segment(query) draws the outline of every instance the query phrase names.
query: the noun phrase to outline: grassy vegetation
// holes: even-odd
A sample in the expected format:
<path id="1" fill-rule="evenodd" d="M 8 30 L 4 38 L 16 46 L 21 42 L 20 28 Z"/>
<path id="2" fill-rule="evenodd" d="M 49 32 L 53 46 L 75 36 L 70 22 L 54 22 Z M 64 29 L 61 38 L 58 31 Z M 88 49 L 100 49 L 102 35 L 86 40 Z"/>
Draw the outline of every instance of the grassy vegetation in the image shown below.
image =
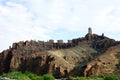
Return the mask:
<path id="1" fill-rule="evenodd" d="M 15 71 L 10 71 L 12 72 L 2 74 L 1 77 L 5 77 L 16 80 L 55 80 L 55 79 L 52 75 L 48 74 L 42 75 L 44 76 L 39 76 L 35 74 L 28 72 L 22 73 L 19 71 L 13 70 Z"/>
<path id="2" fill-rule="evenodd" d="M 55 79 L 52 75 L 48 74 L 47 74 L 40 76 L 37 75 L 29 72 L 22 73 L 19 71 L 14 70 L 8 73 L 3 73 L 5 74 L 0 75 L 0 80 L 55 80 Z M 87 78 L 83 77 L 69 77 L 69 80 L 120 80 L 119 78 L 112 74 L 113 75 L 105 76 L 100 76 L 89 78 L 91 77 L 85 77 Z M 10 78 L 8 79 L 1 79 L 2 78 Z"/>
<path id="3" fill-rule="evenodd" d="M 87 78 L 83 77 L 69 77 L 69 80 L 120 80 L 120 79 L 113 74 L 112 75 L 106 76 L 100 76 L 89 78 L 91 77 L 85 77 Z"/>

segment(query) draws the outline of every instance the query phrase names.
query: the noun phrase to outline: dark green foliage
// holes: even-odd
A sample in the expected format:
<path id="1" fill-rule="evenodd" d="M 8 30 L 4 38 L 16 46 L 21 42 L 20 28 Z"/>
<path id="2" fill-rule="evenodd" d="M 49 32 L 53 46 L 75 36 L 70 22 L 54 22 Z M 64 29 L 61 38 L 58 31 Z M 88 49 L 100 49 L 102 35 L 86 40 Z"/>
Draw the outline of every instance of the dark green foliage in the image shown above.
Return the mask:
<path id="1" fill-rule="evenodd" d="M 46 74 L 44 75 L 43 76 L 43 80 L 55 80 L 55 79 L 52 75 Z"/>
<path id="2" fill-rule="evenodd" d="M 23 73 L 19 71 L 13 70 L 13 71 L 6 73 L 5 73 L 1 75 L 0 76 L 2 77 L 6 77 L 11 79 L 20 80 L 55 80 L 55 79 L 52 75 L 48 74 L 44 74 L 43 76 L 39 76 L 35 74 L 28 72 Z M 69 80 L 120 80 L 120 79 L 113 74 L 112 75 L 106 76 L 100 76 L 89 78 L 91 77 L 85 77 L 87 78 L 83 77 L 71 77 L 70 75 Z"/>
<path id="3" fill-rule="evenodd" d="M 118 76 L 117 78 L 113 73 L 112 75 L 106 76 L 105 75 L 104 80 L 119 80 Z"/>
<path id="4" fill-rule="evenodd" d="M 74 80 L 86 80 L 86 78 L 84 77 L 78 77 Z"/>
<path id="5" fill-rule="evenodd" d="M 23 73 L 30 78 L 32 80 L 43 80 L 42 77 L 43 76 L 38 76 L 35 74 L 28 72 Z"/>
<path id="6" fill-rule="evenodd" d="M 71 77 L 70 75 L 69 80 L 120 80 L 120 79 L 113 74 L 112 75 L 106 76 L 98 76 L 90 78 L 91 77 L 85 77 L 87 78 L 83 77 Z"/>
<path id="7" fill-rule="evenodd" d="M 93 80 L 88 77 L 87 78 L 83 77 L 71 77 L 70 75 L 69 80 Z"/>
<path id="8" fill-rule="evenodd" d="M 8 72 L 10 73 L 5 73 L 0 76 L 5 77 L 12 79 L 23 80 L 32 80 L 27 76 L 25 75 L 20 72 L 13 70 L 15 71 Z"/>
<path id="9" fill-rule="evenodd" d="M 35 74 L 28 72 L 23 73 L 19 71 L 13 70 L 13 71 L 6 73 L 5 73 L 1 75 L 0 76 L 2 77 L 6 77 L 11 79 L 20 80 L 55 80 L 55 79 L 52 75 L 46 74 L 42 76 L 39 76 Z"/>

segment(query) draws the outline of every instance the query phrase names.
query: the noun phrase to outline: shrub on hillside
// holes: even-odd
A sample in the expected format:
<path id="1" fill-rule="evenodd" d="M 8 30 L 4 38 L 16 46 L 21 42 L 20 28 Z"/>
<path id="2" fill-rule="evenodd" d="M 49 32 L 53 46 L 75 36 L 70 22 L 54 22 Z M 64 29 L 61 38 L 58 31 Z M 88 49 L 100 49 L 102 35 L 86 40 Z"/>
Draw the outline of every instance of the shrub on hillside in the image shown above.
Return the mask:
<path id="1" fill-rule="evenodd" d="M 42 77 L 35 74 L 28 72 L 23 73 L 30 78 L 32 80 L 43 80 Z"/>
<path id="2" fill-rule="evenodd" d="M 16 70 L 12 71 L 7 73 L 5 73 L 0 76 L 5 77 L 12 79 L 21 80 L 32 80 L 27 76 L 18 71 L 14 71 Z"/>
<path id="3" fill-rule="evenodd" d="M 17 80 L 55 80 L 55 79 L 52 75 L 48 74 L 42 75 L 44 76 L 39 76 L 35 74 L 28 72 L 23 73 L 19 71 L 13 70 L 13 71 L 6 73 L 5 73 L 1 75 L 0 74 L 1 78 L 5 78 L 3 77 Z"/>
<path id="4" fill-rule="evenodd" d="M 105 75 L 104 80 L 119 80 L 118 76 L 117 78 L 113 73 L 112 75 L 106 76 Z"/>
<path id="5" fill-rule="evenodd" d="M 43 80 L 55 80 L 55 79 L 52 75 L 48 74 L 44 74 L 46 75 L 43 75 Z"/>

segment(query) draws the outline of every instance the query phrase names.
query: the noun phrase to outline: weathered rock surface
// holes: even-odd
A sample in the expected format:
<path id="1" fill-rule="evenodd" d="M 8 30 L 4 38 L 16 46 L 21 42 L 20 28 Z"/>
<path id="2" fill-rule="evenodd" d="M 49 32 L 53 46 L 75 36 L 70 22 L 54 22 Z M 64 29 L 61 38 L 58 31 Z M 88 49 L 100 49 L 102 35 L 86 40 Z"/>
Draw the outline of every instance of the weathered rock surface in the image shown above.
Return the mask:
<path id="1" fill-rule="evenodd" d="M 120 54 L 120 45 L 117 46 L 115 46 L 110 48 L 100 56 L 94 60 L 90 62 L 86 65 L 86 67 L 83 72 L 84 76 L 93 76 L 106 75 L 114 73 L 116 74 L 116 71 L 118 76 L 119 76 L 118 73 L 120 74 L 120 72 L 117 72 L 119 71 L 120 57 L 119 58 Z"/>
<path id="2" fill-rule="evenodd" d="M 48 73 L 53 74 L 56 78 L 68 76 L 69 72 L 78 64 L 84 62 L 82 61 L 86 61 L 86 62 L 92 59 L 93 59 L 93 55 L 97 55 L 97 51 L 89 47 L 89 46 L 85 44 L 81 47 L 82 46 L 78 46 L 68 49 L 51 50 L 48 51 L 40 52 L 27 53 L 29 51 L 26 51 L 26 53 L 23 53 L 25 51 L 13 49 L 4 51 L 5 52 L 1 53 L 0 58 L 1 56 L 0 65 L 0 70 L 1 74 L 3 72 L 8 72 L 8 71 L 13 69 L 17 69 L 23 72 L 28 71 L 38 74 L 44 74 Z"/>
<path id="3" fill-rule="evenodd" d="M 13 43 L 12 47 L 10 47 L 10 49 L 5 50 L 1 53 L 0 54 L 0 73 L 7 72 L 13 69 L 16 69 L 22 71 L 22 72 L 29 71 L 40 75 L 43 74 L 49 73 L 54 75 L 56 78 L 65 77 L 69 75 L 73 75 L 80 76 L 78 75 L 87 76 L 101 75 L 105 74 L 105 75 L 113 73 L 119 74 L 120 62 L 120 55 L 119 57 L 120 49 L 120 42 L 112 39 L 110 39 L 104 36 L 104 34 L 100 35 L 92 34 L 92 30 L 90 28 L 88 32 L 88 33 L 85 37 L 81 38 L 73 39 L 74 40 L 69 40 L 68 43 L 63 43 L 62 39 L 59 43 L 54 43 L 53 39 L 48 42 L 40 41 L 32 41 L 34 40 L 28 41 L 21 41 L 17 43 Z"/>

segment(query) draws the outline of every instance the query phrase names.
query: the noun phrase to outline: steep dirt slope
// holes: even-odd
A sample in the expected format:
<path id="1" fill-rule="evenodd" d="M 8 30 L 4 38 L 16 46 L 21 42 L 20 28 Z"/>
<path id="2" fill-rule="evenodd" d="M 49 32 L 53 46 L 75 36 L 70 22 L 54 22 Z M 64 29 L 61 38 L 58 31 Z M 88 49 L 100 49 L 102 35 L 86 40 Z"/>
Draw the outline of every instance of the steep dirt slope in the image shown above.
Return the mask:
<path id="1" fill-rule="evenodd" d="M 73 48 L 61 50 L 53 51 L 49 51 L 49 53 L 56 57 L 56 59 L 55 63 L 59 65 L 57 66 L 60 66 L 62 68 L 67 69 L 68 73 L 72 70 L 75 68 L 73 67 L 77 67 L 75 66 L 83 62 L 87 62 L 93 59 L 95 56 L 96 55 L 98 54 L 97 51 L 96 51 L 88 46 L 86 45 L 87 46 L 84 46 L 80 47 L 82 46 L 77 46 Z"/>

